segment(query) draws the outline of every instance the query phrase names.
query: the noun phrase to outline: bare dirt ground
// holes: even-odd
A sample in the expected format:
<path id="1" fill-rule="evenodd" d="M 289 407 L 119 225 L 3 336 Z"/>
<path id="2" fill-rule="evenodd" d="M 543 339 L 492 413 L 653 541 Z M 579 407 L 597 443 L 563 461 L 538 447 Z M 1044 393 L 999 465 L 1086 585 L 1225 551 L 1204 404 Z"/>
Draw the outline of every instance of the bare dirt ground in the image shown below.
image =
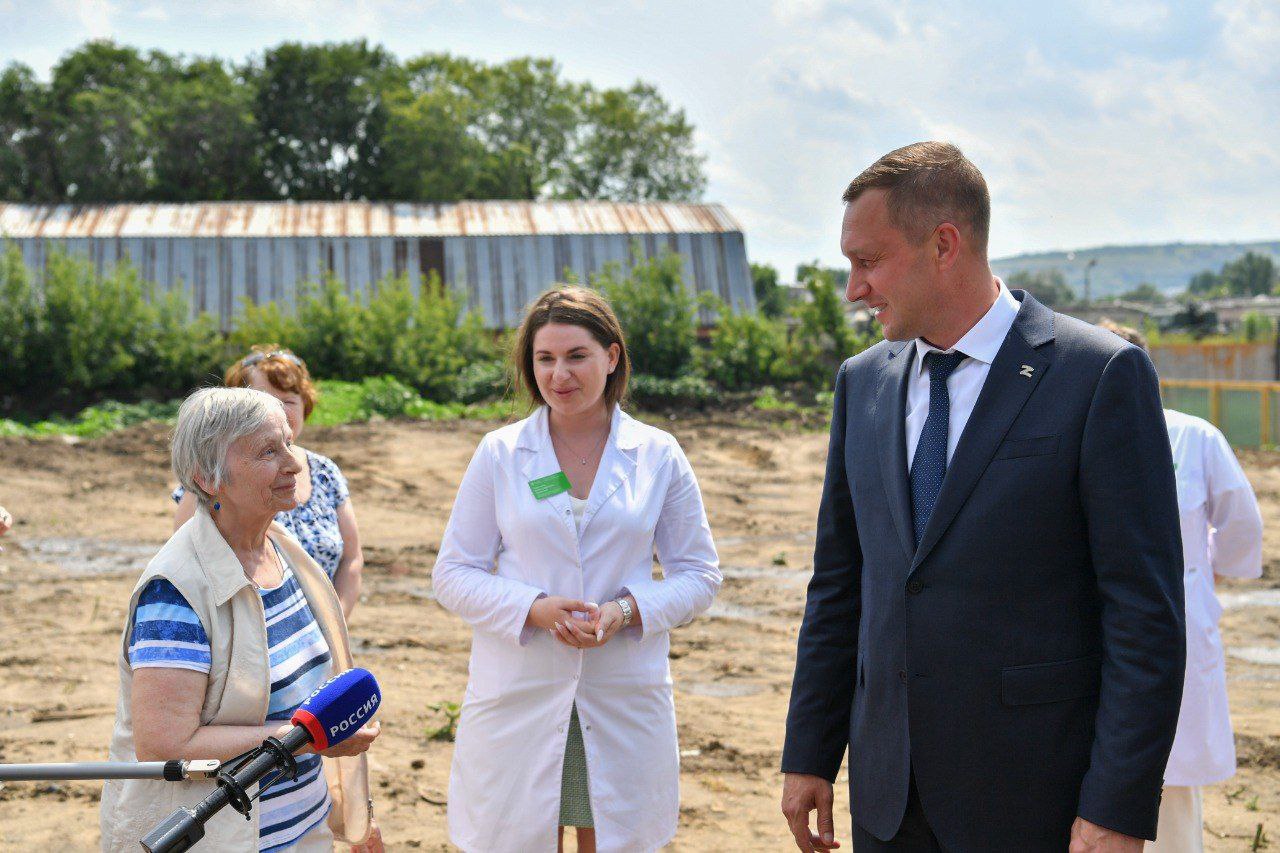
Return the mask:
<path id="1" fill-rule="evenodd" d="M 703 419 L 665 423 L 683 443 L 700 477 L 727 580 L 712 613 L 675 632 L 672 651 L 682 755 L 681 829 L 673 850 L 787 850 L 791 843 L 778 809 L 780 745 L 825 453 L 825 434 L 779 425 L 746 425 Z M 0 439 L 0 499 L 20 520 L 0 555 L 0 762 L 104 760 L 117 690 L 115 663 L 127 598 L 138 571 L 170 531 L 169 473 L 163 428 L 145 425 L 92 442 Z M 383 739 L 372 757 L 378 814 L 390 849 L 448 850 L 444 806 L 451 744 L 427 739 L 444 718 L 427 706 L 462 697 L 470 631 L 431 597 L 430 570 L 461 472 L 488 424 L 383 423 L 310 430 L 303 443 L 336 459 L 350 480 L 368 556 L 364 598 L 351 624 L 359 662 L 376 672 L 385 692 Z M 1205 792 L 1209 850 L 1250 850 L 1261 831 L 1280 850 L 1280 454 L 1248 454 L 1244 460 L 1268 521 L 1266 576 L 1260 583 L 1227 585 L 1223 591 L 1229 680 L 1241 767 L 1236 777 Z M 0 788 L 0 850 L 74 850 L 96 848 L 98 785 L 90 783 L 11 783 Z M 849 843 L 847 799 L 838 785 L 838 837 Z"/>

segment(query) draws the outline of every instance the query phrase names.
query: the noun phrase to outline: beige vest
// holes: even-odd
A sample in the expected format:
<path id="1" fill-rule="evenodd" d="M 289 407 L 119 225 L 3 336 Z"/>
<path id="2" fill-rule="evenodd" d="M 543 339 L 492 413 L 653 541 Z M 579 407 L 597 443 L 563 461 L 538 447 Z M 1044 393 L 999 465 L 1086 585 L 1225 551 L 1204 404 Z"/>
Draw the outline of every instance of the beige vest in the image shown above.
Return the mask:
<path id="1" fill-rule="evenodd" d="M 179 528 L 145 568 L 132 593 L 118 660 L 120 684 L 116 721 L 109 751 L 110 761 L 136 762 L 130 707 L 132 673 L 127 656 L 132 621 L 141 590 L 154 578 L 165 578 L 174 585 L 196 612 L 210 640 L 212 662 L 201 713 L 201 725 L 264 725 L 270 698 L 270 679 L 265 619 L 259 594 L 245 576 L 241 565 L 206 511 L 200 507 L 193 518 Z M 217 787 L 212 780 L 173 782 L 143 780 L 105 781 L 99 814 L 103 852 L 138 850 L 138 841 L 179 807 L 195 805 Z M 353 666 L 342 609 L 328 577 L 284 528 L 274 523 L 267 533 L 285 555 L 328 644 L 335 674 Z M 328 823 L 338 839 L 357 844 L 366 838 L 371 824 L 366 759 L 362 756 L 322 760 L 333 804 Z M 201 851 L 236 853 L 257 850 L 259 825 L 256 807 L 248 821 L 228 806 L 206 824 Z"/>

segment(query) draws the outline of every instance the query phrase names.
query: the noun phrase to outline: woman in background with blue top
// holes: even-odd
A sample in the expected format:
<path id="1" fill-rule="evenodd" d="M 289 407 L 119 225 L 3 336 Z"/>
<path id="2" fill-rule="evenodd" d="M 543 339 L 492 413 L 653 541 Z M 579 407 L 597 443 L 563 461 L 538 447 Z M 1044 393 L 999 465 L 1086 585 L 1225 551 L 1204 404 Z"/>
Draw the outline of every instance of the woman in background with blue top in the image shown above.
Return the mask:
<path id="1" fill-rule="evenodd" d="M 276 520 L 293 535 L 330 578 L 341 602 L 345 617 L 350 619 L 360 594 L 364 561 L 355 513 L 344 476 L 332 459 L 294 444 L 292 451 L 300 465 L 303 476 L 299 477 L 296 507 L 277 516 Z M 249 354 L 228 368 L 224 380 L 225 387 L 244 387 L 264 392 L 278 399 L 284 407 L 296 443 L 300 438 L 305 420 L 310 416 L 318 396 L 304 361 L 290 351 L 273 344 L 254 346 Z M 196 499 L 180 485 L 171 494 L 177 505 L 174 517 L 175 530 L 194 515 Z"/>
<path id="2" fill-rule="evenodd" d="M 271 396 L 248 389 L 213 388 L 195 392 L 180 408 L 172 443 L 173 471 L 197 505 L 192 519 L 176 531 L 142 573 L 131 597 L 119 658 L 120 692 L 109 758 L 120 762 L 190 759 L 229 760 L 288 730 L 291 713 L 332 675 L 352 665 L 341 605 L 321 569 L 273 519 L 293 508 L 300 465 L 291 450 L 292 436 L 283 406 Z M 377 722 L 321 755 L 338 761 L 323 767 L 320 755 L 302 751 L 296 778 L 265 784 L 249 821 L 228 809 L 208 821 L 202 851 L 331 852 L 335 834 L 356 843 L 352 850 L 380 852 L 382 843 L 372 827 L 364 752 L 379 733 Z M 180 806 L 192 806 L 214 789 L 211 781 L 112 780 L 104 784 L 101 811 L 102 848 L 107 851 L 136 849 L 137 840 Z"/>

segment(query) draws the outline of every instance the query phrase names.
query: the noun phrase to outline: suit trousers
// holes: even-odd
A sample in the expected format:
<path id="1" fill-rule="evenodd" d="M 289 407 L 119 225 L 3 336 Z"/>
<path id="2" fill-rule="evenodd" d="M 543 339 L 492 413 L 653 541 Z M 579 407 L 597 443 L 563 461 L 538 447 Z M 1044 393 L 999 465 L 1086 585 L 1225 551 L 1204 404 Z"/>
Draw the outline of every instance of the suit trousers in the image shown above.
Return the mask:
<path id="1" fill-rule="evenodd" d="M 853 828 L 853 853 L 939 853 L 944 852 L 927 821 L 919 795 L 913 772 L 909 781 L 908 801 L 902 823 L 894 837 L 888 841 L 881 841 L 854 821 Z"/>

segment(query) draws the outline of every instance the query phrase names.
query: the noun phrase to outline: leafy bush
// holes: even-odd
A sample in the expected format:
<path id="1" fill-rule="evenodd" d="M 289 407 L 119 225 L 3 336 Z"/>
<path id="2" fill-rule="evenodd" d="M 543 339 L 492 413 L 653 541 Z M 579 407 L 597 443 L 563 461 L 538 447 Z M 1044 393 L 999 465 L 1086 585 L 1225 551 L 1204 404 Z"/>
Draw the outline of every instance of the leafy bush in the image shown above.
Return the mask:
<path id="1" fill-rule="evenodd" d="M 0 350 L 6 354 L 0 369 L 0 396 L 11 398 L 9 405 L 48 411 L 109 396 L 132 400 L 144 395 L 169 396 L 185 392 L 217 371 L 223 344 L 211 319 L 206 314 L 191 320 L 188 301 L 180 290 L 159 294 L 153 285 L 142 280 L 131 265 L 124 263 L 99 276 L 88 260 L 59 252 L 51 253 L 40 284 L 36 282 L 14 246 L 8 247 L 0 264 Z"/>
<path id="2" fill-rule="evenodd" d="M 1241 335 L 1246 342 L 1267 341 L 1274 339 L 1276 329 L 1272 319 L 1258 312 L 1247 312 L 1242 316 L 1240 329 Z"/>
<path id="3" fill-rule="evenodd" d="M 629 385 L 629 396 L 642 407 L 670 407 L 675 406 L 700 408 L 712 401 L 718 399 L 720 395 L 705 378 L 694 374 L 689 374 L 676 378 L 655 377 L 647 374 L 633 374 Z"/>
<path id="4" fill-rule="evenodd" d="M 370 376 L 392 376 L 434 400 L 454 400 L 459 374 L 473 361 L 493 359 L 493 337 L 478 314 L 471 312 L 432 275 L 415 296 L 406 277 L 388 277 L 379 283 L 366 304 L 348 296 L 341 282 L 331 277 L 321 284 L 306 287 L 300 292 L 297 318 L 291 318 L 275 305 L 246 305 L 236 330 L 230 336 L 239 353 L 256 343 L 276 341 L 302 355 L 313 375 L 355 381 Z"/>
<path id="5" fill-rule="evenodd" d="M 507 391 L 510 383 L 509 368 L 503 361 L 495 359 L 475 361 L 465 366 L 459 373 L 455 381 L 454 399 L 463 403 L 472 403 L 488 401 L 502 398 Z"/>
<path id="6" fill-rule="evenodd" d="M 308 423 L 317 426 L 328 426 L 336 424 L 367 421 L 376 418 L 390 418 L 401 417 L 423 420 L 449 420 L 461 418 L 502 419 L 513 413 L 509 403 L 498 401 L 477 405 L 457 402 L 438 402 L 425 399 L 408 386 L 392 376 L 366 378 L 359 382 L 339 380 L 321 380 L 317 381 L 320 397 Z"/>
<path id="7" fill-rule="evenodd" d="M 85 408 L 73 419 L 57 418 L 26 424 L 14 420 L 0 419 L 0 435 L 36 436 L 62 434 L 88 438 L 92 438 L 145 421 L 172 421 L 176 416 L 181 401 L 174 400 L 165 403 L 149 402 L 130 404 L 111 401 Z"/>
<path id="8" fill-rule="evenodd" d="M 665 250 L 660 256 L 643 260 L 637 253 L 630 271 L 626 273 L 618 263 L 609 264 L 591 280 L 608 298 L 623 328 L 634 371 L 656 377 L 670 379 L 686 374 L 692 368 L 697 338 L 697 301 L 682 282 L 682 263 L 680 255 Z"/>
<path id="9" fill-rule="evenodd" d="M 816 274 L 804 281 L 811 298 L 809 302 L 798 304 L 793 310 L 793 315 L 798 321 L 792 340 L 792 358 L 799 377 L 811 387 L 828 388 L 839 364 L 849 357 L 866 348 L 870 343 L 869 339 L 861 338 L 847 325 L 839 294 L 833 281 L 827 276 Z"/>
<path id="10" fill-rule="evenodd" d="M 765 386 L 760 391 L 752 402 L 752 407 L 760 411 L 772 412 L 776 411 L 789 412 L 799 411 L 801 407 L 798 403 L 792 400 L 785 400 L 779 397 L 776 390 L 770 386 Z"/>
<path id="11" fill-rule="evenodd" d="M 796 375 L 795 366 L 791 359 L 784 324 L 758 313 L 733 314 L 722 302 L 715 306 L 719 315 L 717 323 L 711 332 L 709 346 L 704 355 L 704 370 L 707 377 L 725 390 L 737 391 L 794 379 Z"/>

